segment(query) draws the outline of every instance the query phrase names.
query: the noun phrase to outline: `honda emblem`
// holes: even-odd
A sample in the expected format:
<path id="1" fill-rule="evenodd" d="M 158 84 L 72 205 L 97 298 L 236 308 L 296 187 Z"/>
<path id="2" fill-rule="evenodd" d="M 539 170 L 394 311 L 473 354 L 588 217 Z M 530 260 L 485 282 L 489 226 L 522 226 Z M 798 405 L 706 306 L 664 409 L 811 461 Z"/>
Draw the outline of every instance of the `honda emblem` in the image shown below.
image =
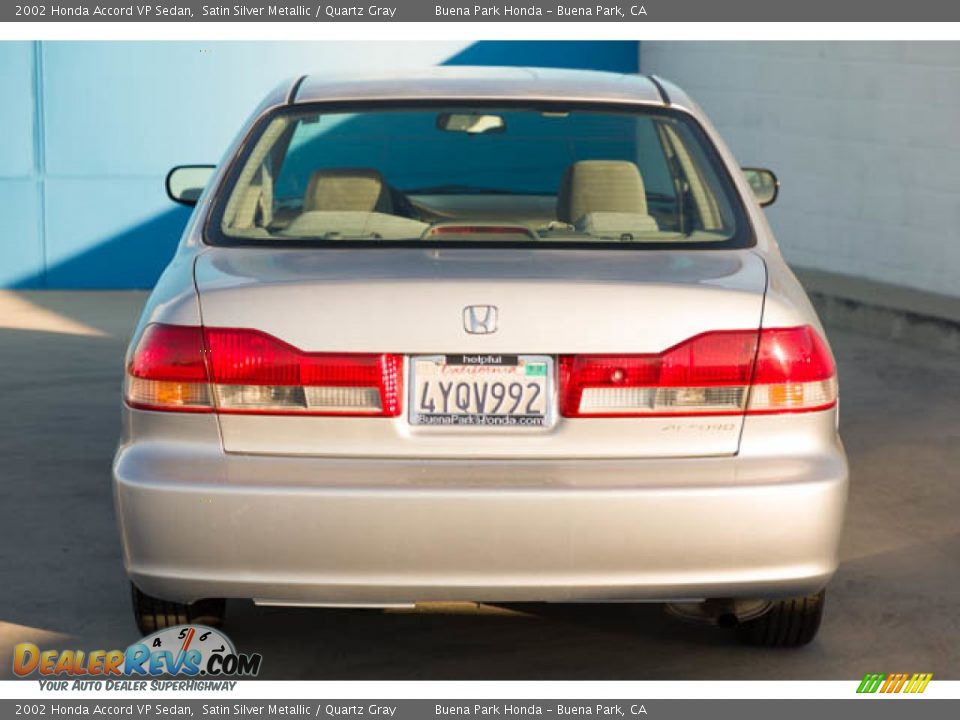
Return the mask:
<path id="1" fill-rule="evenodd" d="M 463 319 L 464 329 L 471 334 L 491 334 L 497 330 L 498 310 L 496 306 L 490 305 L 473 305 L 464 307 L 463 314 Z"/>

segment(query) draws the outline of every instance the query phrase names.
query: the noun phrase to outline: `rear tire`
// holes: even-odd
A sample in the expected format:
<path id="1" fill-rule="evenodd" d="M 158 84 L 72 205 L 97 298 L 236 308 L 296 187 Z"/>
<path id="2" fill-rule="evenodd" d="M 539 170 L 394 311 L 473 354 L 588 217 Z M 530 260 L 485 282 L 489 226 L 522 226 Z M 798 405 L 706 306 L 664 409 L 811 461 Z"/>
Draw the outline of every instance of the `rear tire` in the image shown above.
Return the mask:
<path id="1" fill-rule="evenodd" d="M 218 628 L 223 626 L 226 604 L 224 599 L 205 599 L 187 604 L 164 600 L 148 595 L 131 584 L 133 610 L 136 623 L 141 633 L 147 635 L 173 626 L 189 624 L 199 624 Z"/>
<path id="2" fill-rule="evenodd" d="M 775 601 L 768 612 L 758 618 L 744 623 L 740 629 L 741 638 L 748 644 L 765 647 L 799 647 L 809 644 L 817 634 L 821 622 L 825 600 L 825 589 L 812 595 Z"/>

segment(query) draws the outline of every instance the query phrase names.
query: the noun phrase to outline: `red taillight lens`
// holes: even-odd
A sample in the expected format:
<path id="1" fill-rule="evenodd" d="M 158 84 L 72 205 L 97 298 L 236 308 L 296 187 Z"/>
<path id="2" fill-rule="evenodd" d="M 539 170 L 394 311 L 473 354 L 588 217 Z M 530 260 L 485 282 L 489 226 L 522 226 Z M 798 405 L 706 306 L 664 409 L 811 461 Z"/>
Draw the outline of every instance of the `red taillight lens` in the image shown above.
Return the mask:
<path id="1" fill-rule="evenodd" d="M 827 347 L 813 329 L 807 326 L 798 328 L 710 332 L 687 340 L 661 353 L 640 355 L 588 355 L 560 356 L 560 412 L 567 417 L 624 417 L 674 415 L 718 415 L 822 409 L 833 404 L 836 398 L 835 370 Z"/>
<path id="2" fill-rule="evenodd" d="M 781 329 L 764 329 L 761 333 L 760 347 L 757 357 L 754 383 L 759 384 L 814 381 L 827 379 L 835 375 L 835 366 L 831 355 L 825 344 L 813 328 L 809 326 Z"/>
<path id="3" fill-rule="evenodd" d="M 201 328 L 195 327 L 152 324 L 146 328 L 130 361 L 128 372 L 134 377 L 162 381 L 180 381 L 206 383 L 207 377 L 203 357 L 203 338 Z"/>
<path id="4" fill-rule="evenodd" d="M 399 415 L 402 386 L 402 357 L 388 354 L 338 354 L 305 352 L 267 334 L 250 329 L 200 328 L 156 324 L 148 327 L 136 348 L 127 373 L 127 401 L 133 407 L 163 410 L 230 413 L 390 416 Z"/>

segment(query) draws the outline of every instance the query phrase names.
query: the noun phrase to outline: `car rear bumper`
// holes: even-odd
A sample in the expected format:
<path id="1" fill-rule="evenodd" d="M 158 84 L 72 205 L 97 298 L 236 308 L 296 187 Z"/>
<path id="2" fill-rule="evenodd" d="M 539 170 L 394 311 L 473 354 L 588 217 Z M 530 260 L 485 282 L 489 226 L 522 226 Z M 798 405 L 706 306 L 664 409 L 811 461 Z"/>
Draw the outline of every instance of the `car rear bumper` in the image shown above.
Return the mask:
<path id="1" fill-rule="evenodd" d="M 835 571 L 847 492 L 847 467 L 839 442 L 814 454 L 791 457 L 744 457 L 619 461 L 428 461 L 234 456 L 193 444 L 157 442 L 126 444 L 118 453 L 114 468 L 114 489 L 127 570 L 133 582 L 148 594 L 188 602 L 203 597 L 238 597 L 276 604 L 394 604 L 433 601 L 656 601 L 725 597 L 773 598 L 820 590 Z"/>

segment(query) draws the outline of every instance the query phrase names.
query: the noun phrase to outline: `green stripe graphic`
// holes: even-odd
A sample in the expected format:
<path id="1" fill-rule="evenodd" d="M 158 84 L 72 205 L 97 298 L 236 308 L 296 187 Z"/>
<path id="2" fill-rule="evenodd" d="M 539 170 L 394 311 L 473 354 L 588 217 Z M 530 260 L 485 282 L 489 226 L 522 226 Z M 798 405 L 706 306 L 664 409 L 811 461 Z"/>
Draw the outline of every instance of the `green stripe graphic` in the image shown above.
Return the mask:
<path id="1" fill-rule="evenodd" d="M 887 676 L 884 674 L 874 673 L 867 673 L 864 677 L 856 692 L 859 693 L 876 693 Z"/>

